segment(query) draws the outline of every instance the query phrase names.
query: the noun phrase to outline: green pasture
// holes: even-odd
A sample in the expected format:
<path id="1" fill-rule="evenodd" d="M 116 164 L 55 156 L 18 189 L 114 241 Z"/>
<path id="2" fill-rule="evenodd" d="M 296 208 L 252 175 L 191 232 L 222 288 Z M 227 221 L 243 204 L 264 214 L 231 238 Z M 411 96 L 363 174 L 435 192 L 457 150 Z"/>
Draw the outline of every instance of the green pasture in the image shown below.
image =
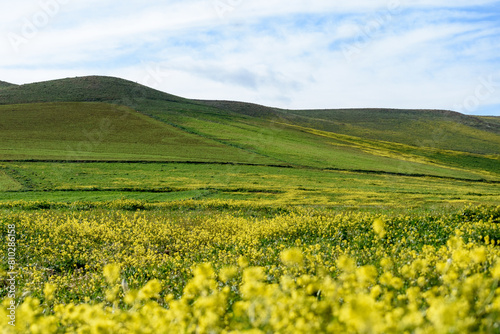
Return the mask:
<path id="1" fill-rule="evenodd" d="M 448 111 L 428 110 L 358 109 L 346 110 L 286 110 L 239 102 L 190 100 L 151 89 L 126 80 L 106 77 L 86 77 L 50 81 L 19 86 L 0 83 L 0 201 L 28 200 L 71 201 L 110 201 L 118 199 L 153 201 L 201 200 L 206 199 L 237 200 L 276 204 L 338 205 L 359 206 L 409 206 L 452 203 L 498 203 L 500 175 L 500 123 L 496 117 L 474 117 Z"/>
<path id="2" fill-rule="evenodd" d="M 129 108 L 100 103 L 43 103 L 0 106 L 1 127 L 0 138 L 2 145 L 0 149 L 0 158 L 12 160 L 27 159 L 84 160 L 160 160 L 181 161 L 185 160 L 239 162 L 256 161 L 266 163 L 275 162 L 246 151 L 228 147 L 212 140 L 191 134 L 172 126 L 155 120 Z"/>
<path id="3" fill-rule="evenodd" d="M 393 207 L 444 204 L 484 203 L 495 204 L 500 203 L 500 183 L 422 176 L 411 176 L 302 168 L 217 164 L 159 163 L 119 163 L 5 162 L 0 164 L 0 202 L 23 200 L 33 201 L 42 200 L 60 202 L 128 199 L 150 201 L 160 201 L 216 199 L 249 201 L 263 204 L 353 206 L 389 206 Z"/>

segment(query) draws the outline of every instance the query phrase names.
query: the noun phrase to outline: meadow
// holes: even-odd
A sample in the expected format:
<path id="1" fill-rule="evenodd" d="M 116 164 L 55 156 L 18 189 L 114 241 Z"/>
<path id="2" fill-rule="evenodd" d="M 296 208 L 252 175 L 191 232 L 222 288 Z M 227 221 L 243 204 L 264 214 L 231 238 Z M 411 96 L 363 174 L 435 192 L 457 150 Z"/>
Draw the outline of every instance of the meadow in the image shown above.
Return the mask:
<path id="1" fill-rule="evenodd" d="M 451 111 L 367 109 L 343 110 L 286 110 L 232 101 L 201 101 L 181 98 L 116 78 L 82 77 L 18 86 L 0 82 L 0 230 L 2 234 L 0 272 L 0 333 L 462 333 L 500 333 L 500 123 L 497 117 L 466 116 Z"/>
<path id="2" fill-rule="evenodd" d="M 126 107 L 100 103 L 37 103 L 0 106 L 0 114 L 2 124 L 0 156 L 4 159 L 13 160 L 24 160 L 28 159 L 49 160 L 121 160 L 143 161 L 154 160 L 181 161 L 191 160 L 202 161 L 213 161 L 213 157 L 220 157 L 219 161 L 244 162 L 253 161 L 270 163 L 274 160 L 256 157 L 250 153 L 228 147 L 217 142 L 187 133 L 170 125 L 157 121 Z"/>
<path id="3" fill-rule="evenodd" d="M 500 303 L 500 225 L 499 186 L 495 181 L 460 179 L 423 175 L 413 176 L 390 173 L 330 170 L 277 166 L 210 163 L 125 162 L 56 162 L 19 161 L 1 163 L 0 228 L 6 238 L 9 231 L 15 231 L 16 309 L 15 328 L 5 321 L 0 326 L 4 333 L 325 333 L 461 333 L 465 332 L 494 333 L 499 331 Z M 0 292 L 4 302 L 0 317 L 8 320 L 10 283 L 9 242 L 0 244 L 4 260 L 0 268 Z"/>
<path id="4" fill-rule="evenodd" d="M 335 210 L 320 207 L 274 206 L 218 200 L 165 202 L 145 206 L 138 210 L 133 201 L 120 200 L 98 206 L 49 209 L 13 207 L 0 209 L 1 230 L 16 229 L 17 308 L 15 328 L 6 323 L 10 299 L 4 299 L 0 327 L 3 333 L 152 333 L 166 332 L 187 333 L 332 333 L 336 332 L 355 333 L 495 333 L 499 331 L 500 305 L 500 207 L 473 206 L 443 210 L 419 210 L 403 213 L 390 213 Z M 1 295 L 8 293 L 7 269 L 4 262 L 2 269 Z M 4 254 L 7 250 L 5 243 L 0 246 Z"/>
<path id="5" fill-rule="evenodd" d="M 333 207 L 349 207 L 353 208 L 370 207 L 402 208 L 473 204 L 497 204 L 500 196 L 500 184 L 496 181 L 462 179 L 422 175 L 410 175 L 372 171 L 326 170 L 318 168 L 295 168 L 283 166 L 207 163 L 182 163 L 138 162 L 132 163 L 98 162 L 75 163 L 71 162 L 0 162 L 0 204 L 16 201 L 43 201 L 46 207 L 59 203 L 108 201 L 126 199 L 148 202 L 155 202 L 179 200 L 237 200 L 268 205 L 309 205 Z"/>

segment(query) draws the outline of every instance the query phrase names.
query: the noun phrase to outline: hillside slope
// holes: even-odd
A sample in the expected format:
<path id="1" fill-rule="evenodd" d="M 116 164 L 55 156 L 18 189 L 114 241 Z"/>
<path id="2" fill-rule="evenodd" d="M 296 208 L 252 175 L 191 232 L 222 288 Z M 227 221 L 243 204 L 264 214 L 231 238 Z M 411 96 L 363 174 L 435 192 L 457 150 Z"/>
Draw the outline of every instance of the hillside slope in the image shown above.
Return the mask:
<path id="1" fill-rule="evenodd" d="M 500 118 L 470 116 L 451 111 L 439 110 L 366 109 L 298 110 L 283 110 L 246 103 L 227 101 L 202 101 L 204 104 L 230 111 L 261 118 L 272 119 L 296 125 L 305 126 L 319 130 L 356 136 L 362 138 L 395 142 L 415 146 L 451 150 L 455 150 L 481 154 L 500 154 Z"/>
<path id="2" fill-rule="evenodd" d="M 175 113 L 181 111 L 185 115 L 193 117 L 204 114 L 220 116 L 238 115 L 267 120 L 275 120 L 325 131 L 357 136 L 363 138 L 390 141 L 410 145 L 485 154 L 500 154 L 500 123 L 498 118 L 464 115 L 457 112 L 438 110 L 357 109 L 307 110 L 285 110 L 248 103 L 229 101 L 212 101 L 190 100 L 159 91 L 126 80 L 110 77 L 90 76 L 49 81 L 18 86 L 6 84 L 0 92 L 0 104 L 51 102 L 106 102 L 124 105 L 145 113 L 162 111 Z"/>
<path id="3" fill-rule="evenodd" d="M 332 169 L 413 175 L 432 175 L 456 178 L 479 179 L 500 179 L 500 125 L 495 118 L 480 118 L 447 111 L 367 109 L 339 110 L 285 110 L 239 102 L 190 100 L 165 93 L 121 79 L 95 76 L 51 81 L 26 85 L 6 87 L 0 91 L 0 140 L 3 144 L 0 159 L 68 159 L 78 146 L 78 155 L 81 159 L 227 162 L 282 165 L 324 169 Z M 115 125 L 113 135 L 101 136 L 97 146 L 88 137 L 88 132 L 98 130 L 110 120 Z M 23 126 L 26 119 L 32 119 L 32 124 Z"/>
<path id="4" fill-rule="evenodd" d="M 150 118 L 127 107 L 121 107 L 110 104 L 91 102 L 66 102 L 62 103 L 41 103 L 8 105 L 0 106 L 0 160 L 28 160 L 32 159 L 51 160 L 101 160 L 112 161 L 116 160 L 145 161 L 199 161 L 248 163 L 252 162 L 269 164 L 277 162 L 240 149 L 228 147 L 215 141 L 185 132 L 177 128 Z"/>
<path id="5" fill-rule="evenodd" d="M 110 77 L 91 76 L 63 79 L 17 86 L 5 83 L 0 92 L 0 104 L 36 103 L 43 102 L 105 102 L 128 106 L 136 110 L 149 114 L 160 111 L 176 113 L 180 111 L 185 115 L 196 117 L 203 114 L 220 116 L 238 115 L 267 120 L 275 120 L 325 131 L 357 136 L 363 138 L 396 142 L 409 145 L 484 154 L 500 154 L 500 123 L 497 118 L 470 116 L 451 111 L 433 110 L 362 109 L 302 110 L 285 110 L 248 103 L 229 101 L 212 101 L 190 100 L 159 91 L 126 80 Z"/>
<path id="6" fill-rule="evenodd" d="M 6 88 L 11 88 L 16 86 L 15 84 L 7 83 L 9 82 L 0 81 L 0 90 Z"/>
<path id="7" fill-rule="evenodd" d="M 50 102 L 109 102 L 116 101 L 122 104 L 128 105 L 127 100 L 130 102 L 140 99 L 148 99 L 166 101 L 186 101 L 185 99 L 149 88 L 126 80 L 111 77 L 97 76 L 89 76 L 87 77 L 81 77 L 55 80 L 9 87 L 0 93 L 0 104 L 12 104 Z"/>

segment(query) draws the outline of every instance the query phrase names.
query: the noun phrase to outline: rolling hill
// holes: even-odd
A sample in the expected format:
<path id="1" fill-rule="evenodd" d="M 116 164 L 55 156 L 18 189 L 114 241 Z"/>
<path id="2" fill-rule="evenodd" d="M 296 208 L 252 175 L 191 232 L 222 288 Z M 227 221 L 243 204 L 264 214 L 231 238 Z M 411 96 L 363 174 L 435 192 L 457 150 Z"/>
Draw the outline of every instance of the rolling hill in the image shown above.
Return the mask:
<path id="1" fill-rule="evenodd" d="M 16 86 L 16 85 L 6 82 L 2 81 L 0 81 L 0 89 L 9 88 Z"/>
<path id="2" fill-rule="evenodd" d="M 88 160 L 111 161 L 171 161 L 232 163 L 262 165 L 278 165 L 291 167 L 412 175 L 430 175 L 450 178 L 499 180 L 500 176 L 500 123 L 497 118 L 468 116 L 449 111 L 429 110 L 354 109 L 330 110 L 286 110 L 239 102 L 190 100 L 165 93 L 122 79 L 92 76 L 66 79 L 23 85 L 0 85 L 0 160 Z"/>
<path id="3" fill-rule="evenodd" d="M 283 110 L 245 103 L 226 101 L 203 101 L 205 104 L 227 110 L 255 117 L 270 119 L 277 118 L 292 124 L 299 125 L 330 132 L 352 135 L 368 139 L 389 141 L 423 147 L 430 147 L 486 154 L 490 153 L 495 154 L 500 152 L 498 145 L 498 135 L 500 135 L 499 117 L 486 117 L 470 116 L 451 111 L 439 110 L 409 110 L 387 109 L 344 109 L 322 110 Z"/>
<path id="4" fill-rule="evenodd" d="M 253 157 L 252 153 L 229 147 L 215 141 L 192 134 L 153 119 L 126 107 L 122 107 L 111 104 L 92 102 L 60 102 L 56 103 L 39 103 L 8 105 L 0 106 L 0 122 L 1 140 L 0 155 L 2 159 L 15 160 L 43 159 L 62 160 L 118 160 L 149 161 L 153 160 L 188 161 L 192 160 L 243 163 L 257 160 L 262 163 L 273 163 L 273 160 L 259 157 Z"/>
<path id="5" fill-rule="evenodd" d="M 8 87 L 9 89 L 0 93 L 0 104 L 19 104 L 47 102 L 109 102 L 116 101 L 126 105 L 126 99 L 133 97 L 136 99 L 148 99 L 166 101 L 186 101 L 184 99 L 124 80 L 116 78 L 100 76 L 89 76 L 87 77 L 82 77 L 48 81 L 44 82 L 21 85 L 15 85 Z"/>

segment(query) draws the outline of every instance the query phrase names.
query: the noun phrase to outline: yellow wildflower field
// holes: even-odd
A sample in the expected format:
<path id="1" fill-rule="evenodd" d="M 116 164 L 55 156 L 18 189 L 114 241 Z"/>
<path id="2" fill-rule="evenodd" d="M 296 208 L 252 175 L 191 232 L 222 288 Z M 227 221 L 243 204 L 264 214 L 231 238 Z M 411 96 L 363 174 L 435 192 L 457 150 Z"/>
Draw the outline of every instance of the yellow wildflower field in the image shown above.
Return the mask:
<path id="1" fill-rule="evenodd" d="M 182 202 L 139 210 L 131 204 L 118 201 L 101 207 L 48 209 L 6 208 L 0 209 L 0 226 L 5 241 L 2 245 L 0 332 L 6 333 L 500 333 L 500 207 L 488 206 L 454 208 L 447 212 L 419 211 L 403 213 L 355 212 L 322 207 L 262 206 L 221 201 L 208 203 Z M 13 235 L 14 245 L 9 243 L 9 235 Z M 8 266 L 11 254 L 14 266 Z M 13 281 L 15 288 L 14 294 L 10 294 Z M 9 280 L 16 271 L 15 281 Z"/>

